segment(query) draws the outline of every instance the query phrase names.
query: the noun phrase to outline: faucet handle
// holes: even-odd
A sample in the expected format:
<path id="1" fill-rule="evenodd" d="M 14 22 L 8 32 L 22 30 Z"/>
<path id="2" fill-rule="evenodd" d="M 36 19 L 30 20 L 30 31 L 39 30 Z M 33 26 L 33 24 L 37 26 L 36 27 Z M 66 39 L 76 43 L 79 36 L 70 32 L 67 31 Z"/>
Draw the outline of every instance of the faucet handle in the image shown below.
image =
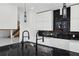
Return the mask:
<path id="1" fill-rule="evenodd" d="M 28 41 L 30 38 L 30 36 L 28 36 Z"/>
<path id="2" fill-rule="evenodd" d="M 42 42 L 44 42 L 44 35 L 42 38 Z"/>

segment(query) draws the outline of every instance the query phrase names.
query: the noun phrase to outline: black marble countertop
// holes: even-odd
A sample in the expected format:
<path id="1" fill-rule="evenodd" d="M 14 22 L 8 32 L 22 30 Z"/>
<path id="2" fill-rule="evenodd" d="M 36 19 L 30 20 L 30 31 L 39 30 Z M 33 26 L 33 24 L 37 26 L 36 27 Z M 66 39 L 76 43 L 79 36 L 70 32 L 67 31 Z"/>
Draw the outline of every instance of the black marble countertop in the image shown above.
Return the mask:
<path id="1" fill-rule="evenodd" d="M 36 56 L 36 47 L 36 43 L 28 41 L 23 43 L 25 44 L 24 45 L 22 49 L 22 43 L 16 43 L 4 46 L 0 47 L 0 56 Z M 79 53 L 77 53 L 65 50 L 54 47 L 47 46 L 39 44 L 37 45 L 38 47 L 38 55 L 37 56 L 67 56 L 72 55 L 70 56 L 74 55 L 78 56 L 77 55 L 79 56 Z M 71 53 L 71 54 L 70 55 L 70 53 Z"/>
<path id="2" fill-rule="evenodd" d="M 22 49 L 22 43 L 15 43 L 15 44 L 10 44 L 10 45 L 2 46 L 2 47 L 0 47 L 0 56 L 34 56 L 35 55 L 35 52 L 33 51 L 33 47 L 25 42 L 24 45 Z M 31 51 L 29 52 L 29 51 Z M 33 51 L 33 52 L 32 52 Z"/>
<path id="3" fill-rule="evenodd" d="M 38 35 L 40 36 L 47 37 L 58 38 L 62 39 L 75 40 L 79 40 L 79 32 L 66 32 L 54 31 L 50 31 L 38 30 Z M 75 37 L 72 36 L 75 35 Z"/>

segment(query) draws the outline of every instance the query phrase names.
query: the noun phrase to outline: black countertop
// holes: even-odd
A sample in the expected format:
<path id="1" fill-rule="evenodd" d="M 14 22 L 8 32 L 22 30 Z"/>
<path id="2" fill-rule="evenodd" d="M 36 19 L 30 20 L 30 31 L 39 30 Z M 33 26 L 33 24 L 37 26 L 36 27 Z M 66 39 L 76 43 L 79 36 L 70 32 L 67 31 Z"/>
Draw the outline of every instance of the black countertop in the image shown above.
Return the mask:
<path id="1" fill-rule="evenodd" d="M 22 44 L 21 43 L 17 43 L 13 44 L 0 47 L 0 56 L 36 56 L 35 54 L 36 52 L 36 43 L 30 42 L 28 41 L 24 43 L 24 47 L 22 50 Z M 79 53 L 77 53 L 65 50 L 53 47 L 43 45 L 39 44 L 37 45 L 38 47 L 38 55 L 37 56 L 71 56 L 69 55 L 73 56 L 71 55 L 78 56 L 79 56 Z"/>
<path id="2" fill-rule="evenodd" d="M 79 32 L 66 32 L 54 31 L 48 31 L 42 30 L 38 30 L 38 34 L 39 36 L 48 37 L 58 38 L 63 39 L 65 39 L 72 40 L 70 39 L 77 40 L 79 39 Z M 75 37 L 72 36 L 75 35 Z"/>

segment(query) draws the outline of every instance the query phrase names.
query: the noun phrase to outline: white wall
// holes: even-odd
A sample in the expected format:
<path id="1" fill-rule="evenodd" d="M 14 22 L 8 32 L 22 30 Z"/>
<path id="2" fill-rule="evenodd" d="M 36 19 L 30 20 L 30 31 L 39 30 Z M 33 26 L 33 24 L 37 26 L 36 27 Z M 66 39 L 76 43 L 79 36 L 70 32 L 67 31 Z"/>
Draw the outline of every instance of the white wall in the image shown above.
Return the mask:
<path id="1" fill-rule="evenodd" d="M 19 10 L 20 14 L 20 20 L 19 18 L 20 22 L 20 42 L 22 39 L 22 33 L 24 30 L 28 30 L 30 34 L 30 41 L 35 42 L 36 38 L 36 37 L 35 34 L 36 36 L 36 31 L 35 27 L 36 23 L 35 25 L 36 15 L 37 14 L 33 11 L 29 10 L 27 13 L 27 22 L 25 24 L 24 19 L 24 12 Z M 27 39 L 26 37 L 25 42 Z"/>
<path id="2" fill-rule="evenodd" d="M 29 29 L 30 31 L 30 21 L 29 23 L 30 20 L 28 19 L 30 18 L 29 15 L 30 17 L 29 12 L 28 10 L 27 15 L 26 24 L 24 21 L 24 8 L 19 7 L 18 10 L 19 15 L 20 27 L 20 36 L 19 40 L 21 43 L 22 39 L 22 33 L 24 30 L 28 30 L 30 33 Z M 24 5 L 21 6 L 24 7 Z M 26 38 L 25 41 L 27 40 Z"/>

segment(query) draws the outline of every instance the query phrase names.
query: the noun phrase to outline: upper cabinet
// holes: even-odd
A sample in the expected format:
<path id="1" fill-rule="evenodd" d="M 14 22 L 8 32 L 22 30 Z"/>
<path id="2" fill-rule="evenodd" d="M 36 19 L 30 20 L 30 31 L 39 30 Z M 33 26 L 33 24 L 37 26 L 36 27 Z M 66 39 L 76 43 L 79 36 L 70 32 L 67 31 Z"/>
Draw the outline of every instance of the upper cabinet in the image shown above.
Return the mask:
<path id="1" fill-rule="evenodd" d="M 46 11 L 48 12 L 45 12 L 41 13 L 36 15 L 38 15 L 37 24 L 37 30 L 53 30 L 53 11 Z"/>
<path id="2" fill-rule="evenodd" d="M 79 5 L 74 5 L 76 6 L 71 6 L 71 14 L 70 27 L 70 31 L 79 32 Z"/>
<path id="3" fill-rule="evenodd" d="M 16 6 L 9 4 L 0 4 L 0 29 L 17 29 L 17 16 L 18 18 L 17 11 L 17 6 Z"/>

